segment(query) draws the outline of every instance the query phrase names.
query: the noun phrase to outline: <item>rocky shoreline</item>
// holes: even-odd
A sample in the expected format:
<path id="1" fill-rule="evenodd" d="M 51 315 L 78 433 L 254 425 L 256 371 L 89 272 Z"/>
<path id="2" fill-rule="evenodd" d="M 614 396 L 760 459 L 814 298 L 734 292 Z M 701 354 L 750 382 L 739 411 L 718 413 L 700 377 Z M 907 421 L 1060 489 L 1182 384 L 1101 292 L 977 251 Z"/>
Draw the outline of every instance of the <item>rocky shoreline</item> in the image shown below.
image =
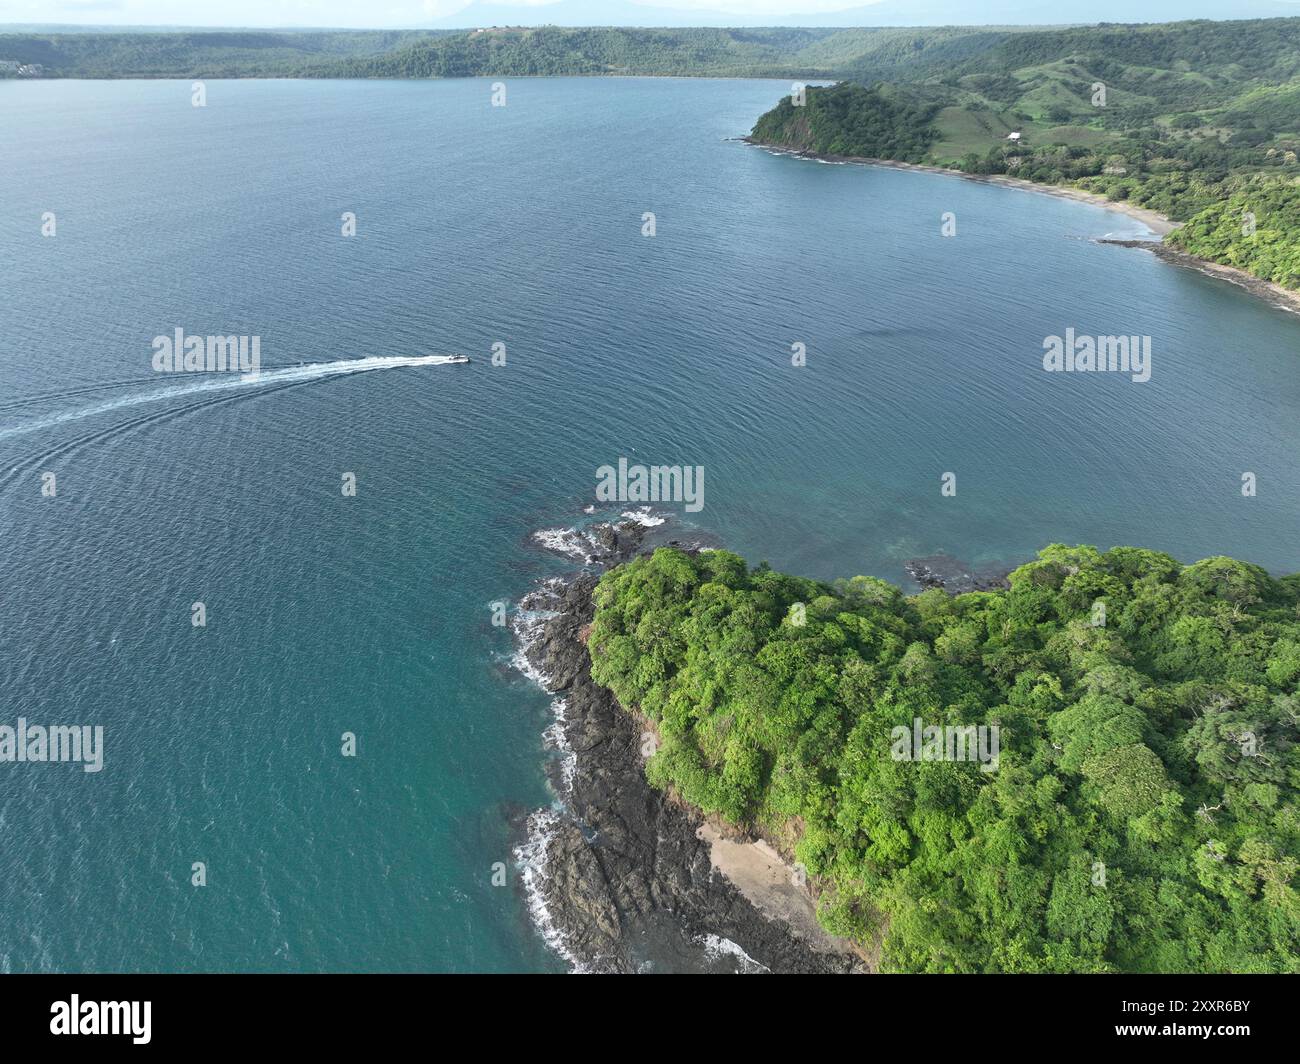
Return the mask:
<path id="1" fill-rule="evenodd" d="M 1227 281 L 1245 289 L 1253 295 L 1264 300 L 1274 307 L 1292 312 L 1300 312 L 1300 293 L 1262 279 L 1240 269 L 1206 260 L 1161 242 L 1145 240 L 1100 239 L 1097 243 L 1148 250 L 1165 262 L 1182 267 L 1193 269 L 1210 277 Z"/>
<path id="2" fill-rule="evenodd" d="M 548 581 L 521 600 L 517 630 L 528 672 L 556 696 L 562 709 L 552 740 L 567 756 L 554 782 L 560 801 L 530 818 L 530 839 L 519 851 L 532 914 L 553 947 L 579 971 L 606 973 L 711 972 L 836 973 L 870 970 L 862 957 L 812 923 L 769 916 L 715 866 L 712 854 L 719 830 L 700 814 L 650 786 L 644 775 L 645 726 L 591 680 L 585 634 L 595 612 L 591 596 L 602 568 L 626 561 L 647 547 L 647 528 L 635 521 L 593 526 L 582 538 L 596 548 L 583 571 Z M 777 884 L 785 897 L 768 911 L 787 911 L 792 901 L 812 909 L 802 888 Z M 768 869 L 781 867 L 774 853 Z"/>
<path id="3" fill-rule="evenodd" d="M 905 562 L 904 569 L 924 590 L 937 589 L 944 590 L 953 595 L 976 591 L 1000 590 L 1009 587 L 1008 575 L 1017 566 L 1005 565 L 973 566 L 949 555 L 941 553 Z"/>

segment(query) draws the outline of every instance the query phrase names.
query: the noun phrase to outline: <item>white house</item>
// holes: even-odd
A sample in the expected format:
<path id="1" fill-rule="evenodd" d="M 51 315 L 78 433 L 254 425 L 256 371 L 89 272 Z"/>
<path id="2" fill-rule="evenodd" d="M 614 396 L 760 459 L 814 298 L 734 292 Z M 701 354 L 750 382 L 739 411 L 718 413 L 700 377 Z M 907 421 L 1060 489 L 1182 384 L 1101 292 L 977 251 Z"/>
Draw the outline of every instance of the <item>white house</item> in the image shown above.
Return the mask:
<path id="1" fill-rule="evenodd" d="M 1019 141 L 1021 138 L 1021 133 L 1017 131 L 1013 131 L 1008 134 L 1006 139 L 1010 141 Z"/>

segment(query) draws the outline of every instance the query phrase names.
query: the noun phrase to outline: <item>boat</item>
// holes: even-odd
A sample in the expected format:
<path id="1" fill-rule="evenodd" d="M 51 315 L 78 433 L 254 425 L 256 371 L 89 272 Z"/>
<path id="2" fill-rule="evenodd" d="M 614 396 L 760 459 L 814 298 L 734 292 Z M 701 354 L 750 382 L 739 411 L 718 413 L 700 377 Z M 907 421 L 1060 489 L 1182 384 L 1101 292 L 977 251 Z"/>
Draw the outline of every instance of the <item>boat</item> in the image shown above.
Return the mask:
<path id="1" fill-rule="evenodd" d="M 469 363 L 471 361 L 469 357 L 458 354 L 447 356 L 447 362 L 453 364 Z"/>

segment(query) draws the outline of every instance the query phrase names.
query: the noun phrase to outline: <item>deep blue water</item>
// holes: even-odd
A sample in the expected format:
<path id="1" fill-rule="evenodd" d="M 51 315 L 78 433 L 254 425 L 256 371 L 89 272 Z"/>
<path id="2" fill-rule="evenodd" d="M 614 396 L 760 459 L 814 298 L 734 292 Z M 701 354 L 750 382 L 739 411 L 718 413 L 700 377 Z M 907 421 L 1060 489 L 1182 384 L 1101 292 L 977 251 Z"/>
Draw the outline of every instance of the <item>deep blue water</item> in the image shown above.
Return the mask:
<path id="1" fill-rule="evenodd" d="M 490 107 L 490 82 L 208 82 L 208 107 L 191 107 L 189 82 L 0 83 L 0 721 L 104 725 L 104 769 L 0 763 L 0 970 L 556 970 L 514 888 L 491 885 L 493 862 L 510 862 L 510 822 L 549 799 L 543 768 L 548 699 L 509 669 L 510 638 L 490 625 L 490 601 L 516 597 L 554 564 L 529 545 L 532 529 L 571 523 L 593 496 L 596 467 L 618 459 L 704 466 L 706 508 L 688 519 L 752 559 L 818 578 L 867 573 L 901 581 L 904 559 L 943 550 L 973 561 L 1025 558 L 1050 541 L 1145 544 L 1187 559 L 1226 552 L 1283 572 L 1299 569 L 1300 322 L 1228 285 L 1089 238 L 1140 233 L 1143 227 L 1098 208 L 942 176 L 795 161 L 734 142 L 788 85 L 755 80 L 512 80 L 506 108 Z M 174 330 L 260 336 L 264 370 L 372 356 L 464 351 L 474 365 L 402 368 L 203 391 L 150 370 L 151 338 Z M 1066 330 L 1152 336 L 1153 379 L 1044 374 L 1042 340 Z M 358 757 L 339 756 L 342 732 L 357 733 Z M 192 862 L 207 862 L 208 886 L 190 886 Z M 341 472 L 357 473 L 357 497 L 340 495 Z M 791 343 L 807 344 L 808 366 L 790 366 Z M 958 236 L 940 236 L 942 212 L 957 214 Z M 190 626 L 192 602 L 207 605 L 207 628 Z M 357 213 L 357 236 L 340 236 L 342 212 Z M 957 473 L 958 495 L 941 497 L 940 475 Z M 507 344 L 507 366 L 488 364 L 493 342 Z M 1239 492 L 1245 470 L 1258 475 L 1258 497 Z M 57 497 L 41 497 L 43 472 L 57 474 Z M 57 237 L 40 235 L 44 211 L 55 212 Z M 645 211 L 656 213 L 657 235 L 640 235 Z"/>

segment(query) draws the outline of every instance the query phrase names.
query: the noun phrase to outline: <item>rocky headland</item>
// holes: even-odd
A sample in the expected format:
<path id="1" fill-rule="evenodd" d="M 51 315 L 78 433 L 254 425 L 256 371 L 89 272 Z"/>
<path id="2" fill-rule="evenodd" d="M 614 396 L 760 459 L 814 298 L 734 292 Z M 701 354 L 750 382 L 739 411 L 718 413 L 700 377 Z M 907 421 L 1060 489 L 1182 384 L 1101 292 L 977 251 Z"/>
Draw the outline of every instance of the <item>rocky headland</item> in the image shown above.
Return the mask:
<path id="1" fill-rule="evenodd" d="M 550 738 L 566 755 L 553 779 L 559 801 L 529 818 L 529 839 L 520 849 L 530 909 L 550 943 L 579 971 L 619 973 L 689 971 L 832 973 L 870 970 L 866 959 L 846 941 L 834 939 L 816 924 L 813 899 L 797 874 L 772 847 L 702 815 L 648 784 L 644 774 L 645 754 L 654 739 L 651 726 L 620 706 L 609 692 L 592 682 L 585 638 L 595 610 L 591 596 L 603 568 L 625 561 L 647 547 L 647 527 L 634 521 L 594 526 L 580 535 L 591 559 L 580 572 L 547 581 L 521 601 L 516 629 L 529 673 L 557 697 L 557 719 Z"/>

